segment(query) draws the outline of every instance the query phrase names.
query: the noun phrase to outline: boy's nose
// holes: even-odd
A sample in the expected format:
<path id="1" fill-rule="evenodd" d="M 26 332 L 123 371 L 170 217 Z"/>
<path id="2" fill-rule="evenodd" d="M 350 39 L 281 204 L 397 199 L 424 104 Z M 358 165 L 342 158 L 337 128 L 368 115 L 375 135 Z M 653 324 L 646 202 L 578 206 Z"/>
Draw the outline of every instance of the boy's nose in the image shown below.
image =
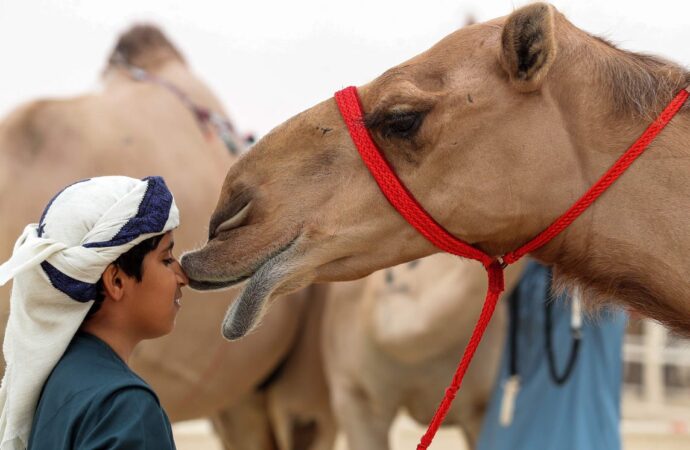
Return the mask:
<path id="1" fill-rule="evenodd" d="M 189 284 L 189 279 L 179 262 L 180 261 L 176 261 L 175 264 L 176 272 L 178 277 L 179 283 L 183 286 L 185 286 Z"/>

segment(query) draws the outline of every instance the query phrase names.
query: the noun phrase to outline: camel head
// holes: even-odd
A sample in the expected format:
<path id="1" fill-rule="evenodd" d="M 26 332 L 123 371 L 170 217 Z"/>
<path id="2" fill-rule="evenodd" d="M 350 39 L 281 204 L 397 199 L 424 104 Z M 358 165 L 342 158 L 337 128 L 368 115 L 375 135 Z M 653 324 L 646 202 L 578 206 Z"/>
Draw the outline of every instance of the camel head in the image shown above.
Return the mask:
<path id="1" fill-rule="evenodd" d="M 571 25 L 552 5 L 536 3 L 514 11 L 509 16 L 462 28 L 423 53 L 391 69 L 358 90 L 365 114 L 365 123 L 375 141 L 404 183 L 426 210 L 451 233 L 491 254 L 500 255 L 529 240 L 569 207 L 591 183 L 585 170 L 590 162 L 598 170 L 600 161 L 582 161 L 575 137 L 597 129 L 583 127 L 577 117 L 610 115 L 619 121 L 630 112 L 596 100 L 609 95 L 592 89 L 600 75 L 591 53 L 612 54 L 619 50 Z M 390 207 L 360 158 L 332 97 L 288 120 L 262 139 L 229 170 L 211 221 L 207 245 L 181 258 L 194 289 L 218 289 L 248 280 L 246 287 L 225 318 L 223 332 L 227 338 L 239 338 L 253 327 L 265 309 L 268 299 L 313 282 L 356 279 L 382 268 L 423 257 L 438 251 Z M 613 148 L 620 150 L 620 142 L 612 142 Z"/>

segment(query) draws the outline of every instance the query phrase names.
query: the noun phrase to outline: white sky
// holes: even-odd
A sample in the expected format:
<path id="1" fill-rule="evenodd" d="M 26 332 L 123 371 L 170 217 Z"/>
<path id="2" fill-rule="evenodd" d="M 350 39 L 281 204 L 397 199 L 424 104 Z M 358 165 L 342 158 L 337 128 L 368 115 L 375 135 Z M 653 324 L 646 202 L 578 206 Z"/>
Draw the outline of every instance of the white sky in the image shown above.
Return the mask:
<path id="1" fill-rule="evenodd" d="M 0 0 L 0 117 L 21 103 L 37 97 L 74 95 L 97 87 L 99 74 L 118 34 L 134 22 L 148 21 L 159 24 L 185 55 L 193 68 L 221 98 L 239 129 L 262 134 L 289 117 L 330 96 L 337 89 L 352 84 L 362 84 L 389 68 L 417 54 L 462 25 L 468 12 L 481 21 L 504 15 L 527 2 L 523 0 L 350 0 L 335 3 L 324 0 L 247 0 L 243 1 L 177 0 Z M 624 48 L 658 54 L 686 65 L 690 64 L 690 0 L 571 0 L 552 3 L 576 25 L 590 32 L 607 37 Z"/>

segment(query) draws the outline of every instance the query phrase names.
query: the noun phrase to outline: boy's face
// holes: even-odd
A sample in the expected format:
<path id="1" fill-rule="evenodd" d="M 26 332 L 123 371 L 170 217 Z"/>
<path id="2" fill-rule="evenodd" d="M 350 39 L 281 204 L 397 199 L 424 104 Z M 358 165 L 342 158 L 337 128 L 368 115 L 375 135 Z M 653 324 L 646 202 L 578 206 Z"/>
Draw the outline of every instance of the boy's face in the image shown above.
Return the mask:
<path id="1" fill-rule="evenodd" d="M 142 280 L 138 283 L 134 277 L 127 277 L 127 291 L 126 300 L 128 304 L 130 324 L 135 327 L 135 331 L 145 339 L 155 338 L 170 333 L 174 327 L 176 316 L 181 306 L 180 301 L 182 296 L 181 287 L 188 285 L 188 279 L 172 252 L 174 241 L 173 231 L 170 231 L 161 239 L 156 249 L 146 254 L 142 263 Z"/>

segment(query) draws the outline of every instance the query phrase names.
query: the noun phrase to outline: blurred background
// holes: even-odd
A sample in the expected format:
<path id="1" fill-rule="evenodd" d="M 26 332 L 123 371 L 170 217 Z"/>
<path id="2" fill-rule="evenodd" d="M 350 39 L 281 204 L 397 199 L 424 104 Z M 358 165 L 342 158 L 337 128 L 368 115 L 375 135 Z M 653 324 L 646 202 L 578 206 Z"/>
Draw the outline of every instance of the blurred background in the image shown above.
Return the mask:
<path id="1" fill-rule="evenodd" d="M 334 91 L 351 84 L 362 84 L 426 49 L 470 20 L 479 22 L 505 15 L 528 2 L 495 0 L 476 1 L 436 0 L 425 2 L 405 0 L 326 2 L 316 0 L 223 2 L 203 0 L 187 1 L 120 0 L 116 2 L 77 0 L 0 0 L 0 116 L 4 116 L 19 105 L 35 98 L 62 98 L 100 89 L 99 78 L 117 36 L 134 23 L 152 23 L 160 26 L 178 47 L 196 73 L 220 99 L 239 133 L 252 133 L 259 137 L 291 116 L 331 96 Z M 690 348 L 688 341 L 675 337 L 656 324 L 632 318 L 624 345 L 625 379 L 622 429 L 627 449 L 671 449 L 690 448 Z M 690 3 L 683 1 L 580 0 L 551 2 L 577 26 L 593 34 L 605 37 L 624 49 L 656 54 L 686 65 L 690 60 Z M 221 449 L 219 441 L 211 435 L 211 426 L 203 420 L 175 425 L 179 449 Z M 402 415 L 392 430 L 394 449 L 412 448 L 423 429 Z M 437 448 L 459 448 L 462 440 L 454 430 L 442 430 Z"/>
<path id="2" fill-rule="evenodd" d="M 362 84 L 426 49 L 445 36 L 466 23 L 469 15 L 479 22 L 506 15 L 527 1 L 488 0 L 484 1 L 436 0 L 423 3 L 411 0 L 327 2 L 315 0 L 222 2 L 203 0 L 192 2 L 177 0 L 123 0 L 116 2 L 77 0 L 49 1 L 0 0 L 0 54 L 2 58 L 2 79 L 7 87 L 0 92 L 0 115 L 21 102 L 39 96 L 63 96 L 75 94 L 95 85 L 115 37 L 134 22 L 153 22 L 161 26 L 177 44 L 194 69 L 222 100 L 239 129 L 255 131 L 260 136 L 289 117 L 329 97 L 341 87 Z M 617 0 L 580 0 L 551 2 L 575 24 L 591 33 L 605 37 L 625 49 L 659 54 L 681 63 L 690 62 L 690 29 L 687 17 L 690 5 L 682 0 L 663 0 L 652 2 Z"/>

